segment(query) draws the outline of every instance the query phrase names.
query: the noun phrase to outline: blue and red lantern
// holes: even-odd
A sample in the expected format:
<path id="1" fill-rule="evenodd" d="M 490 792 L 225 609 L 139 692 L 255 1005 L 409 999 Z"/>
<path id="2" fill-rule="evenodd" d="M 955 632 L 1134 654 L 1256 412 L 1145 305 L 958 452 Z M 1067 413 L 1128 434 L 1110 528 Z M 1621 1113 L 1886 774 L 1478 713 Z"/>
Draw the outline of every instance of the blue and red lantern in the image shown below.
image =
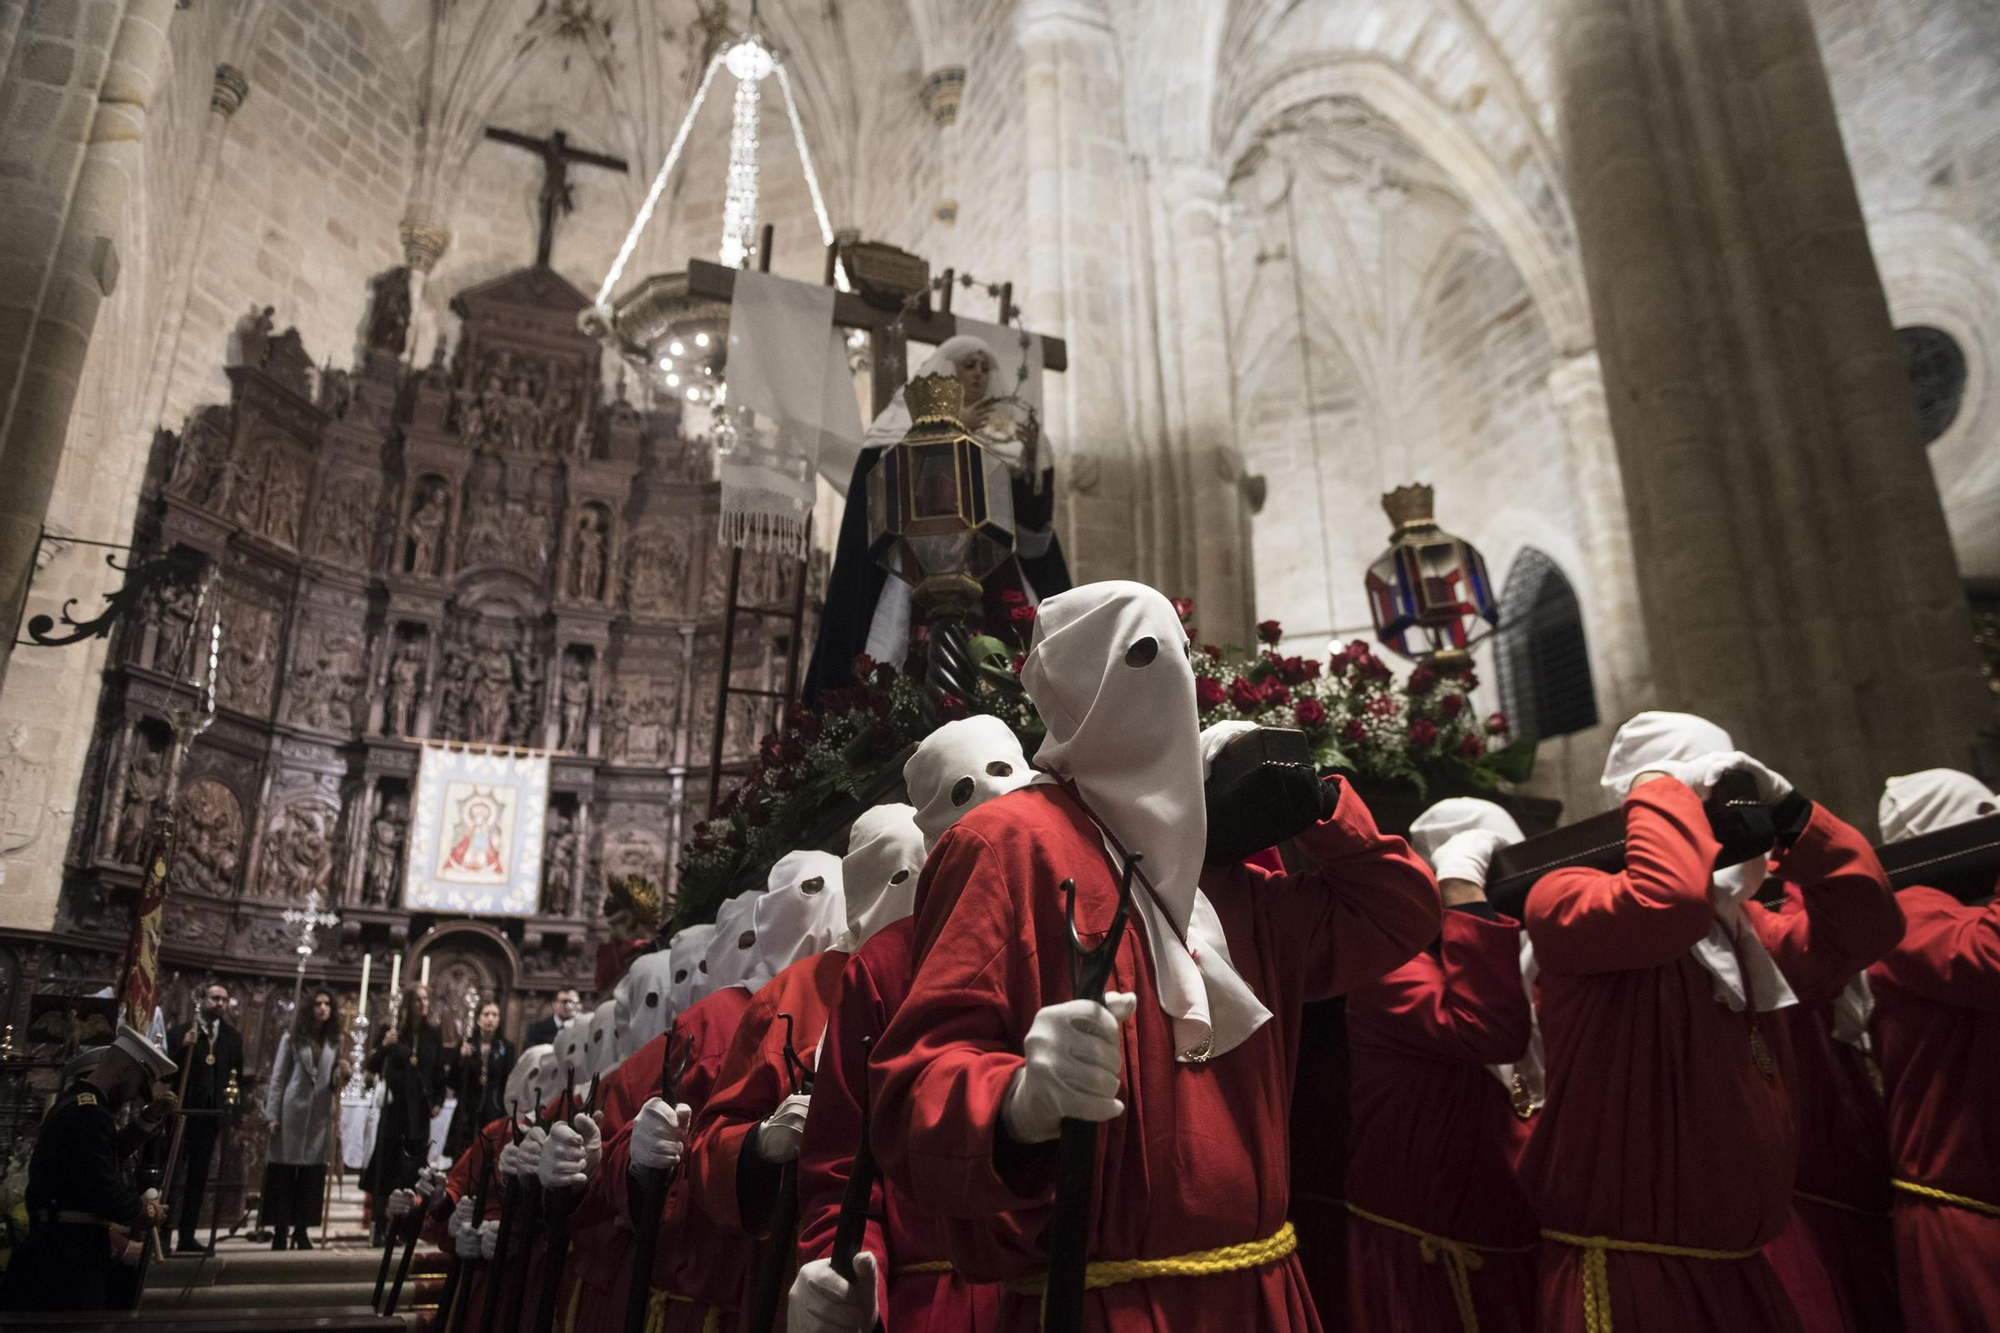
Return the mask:
<path id="1" fill-rule="evenodd" d="M 1497 627 L 1500 614 L 1483 558 L 1473 545 L 1439 528 L 1433 515 L 1433 489 L 1427 485 L 1401 486 L 1383 497 L 1383 508 L 1396 525 L 1389 548 L 1370 565 L 1365 584 L 1378 641 L 1397 654 L 1447 672 L 1469 665 L 1471 647 Z"/>

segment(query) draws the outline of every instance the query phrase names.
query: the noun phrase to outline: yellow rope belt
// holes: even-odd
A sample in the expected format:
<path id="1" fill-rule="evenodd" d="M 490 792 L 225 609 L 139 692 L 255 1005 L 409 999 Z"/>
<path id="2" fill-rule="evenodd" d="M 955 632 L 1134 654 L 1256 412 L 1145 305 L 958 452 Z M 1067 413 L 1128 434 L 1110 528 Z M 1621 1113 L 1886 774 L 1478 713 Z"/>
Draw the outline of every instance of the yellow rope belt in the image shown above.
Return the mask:
<path id="1" fill-rule="evenodd" d="M 896 1266 L 891 1271 L 893 1276 L 945 1273 L 953 1270 L 953 1264 L 948 1260 L 932 1260 Z"/>
<path id="2" fill-rule="evenodd" d="M 1896 1178 L 1891 1181 L 1892 1187 L 1922 1197 L 1991 1216 L 2000 1217 L 2000 1206 L 1973 1198 L 1952 1193 L 1911 1181 Z"/>
<path id="3" fill-rule="evenodd" d="M 697 1304 L 695 1299 L 668 1290 L 655 1288 L 651 1292 L 643 1333 L 663 1333 L 665 1322 L 665 1311 L 668 1303 Z M 702 1323 L 700 1333 L 719 1333 L 722 1309 L 719 1305 L 709 1304 Z"/>
<path id="4" fill-rule="evenodd" d="M 574 1333 L 575 1323 L 579 1300 L 583 1285 L 582 1281 L 573 1281 L 564 1319 L 562 1325 L 563 1333 Z"/>
<path id="5" fill-rule="evenodd" d="M 1730 1251 L 1648 1242 L 1624 1241 L 1602 1236 L 1583 1236 L 1544 1228 L 1540 1233 L 1544 1238 L 1583 1249 L 1583 1299 L 1586 1333 L 1612 1333 L 1612 1307 L 1609 1288 L 1607 1253 L 1613 1251 L 1718 1261 L 1738 1261 L 1759 1256 L 1761 1249 Z"/>
<path id="6" fill-rule="evenodd" d="M 1427 1264 L 1441 1264 L 1454 1300 L 1463 1333 L 1479 1333 L 1479 1324 L 1471 1290 L 1470 1273 L 1483 1268 L 1482 1253 L 1520 1254 L 1533 1252 L 1536 1246 L 1502 1247 L 1473 1244 L 1430 1233 L 1411 1225 L 1373 1213 L 1349 1202 L 1345 1206 L 1351 1214 L 1376 1225 L 1417 1238 L 1420 1255 Z"/>
<path id="7" fill-rule="evenodd" d="M 1796 1198 L 1821 1206 L 1834 1209 L 1869 1218 L 1887 1220 L 1889 1214 L 1796 1189 L 1792 1192 Z"/>
<path id="8" fill-rule="evenodd" d="M 1085 1268 L 1085 1289 L 1097 1289 L 1147 1279 L 1210 1276 L 1260 1267 L 1287 1257 L 1296 1251 L 1296 1235 L 1289 1220 L 1272 1237 L 1167 1258 L 1091 1261 Z M 1006 1283 L 1006 1289 L 1017 1294 L 1042 1294 L 1046 1279 L 1038 1277 Z"/>

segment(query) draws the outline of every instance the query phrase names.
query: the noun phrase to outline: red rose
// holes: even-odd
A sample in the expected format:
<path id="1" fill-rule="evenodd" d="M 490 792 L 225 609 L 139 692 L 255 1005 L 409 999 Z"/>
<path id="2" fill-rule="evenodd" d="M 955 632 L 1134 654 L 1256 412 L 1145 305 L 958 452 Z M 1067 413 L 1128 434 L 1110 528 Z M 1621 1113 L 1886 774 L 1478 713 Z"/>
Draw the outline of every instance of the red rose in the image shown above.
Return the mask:
<path id="1" fill-rule="evenodd" d="M 1488 733 L 1494 735 L 1506 735 L 1509 731 L 1508 721 L 1504 714 L 1496 711 L 1489 716 L 1485 725 Z"/>
<path id="2" fill-rule="evenodd" d="M 856 656 L 853 662 L 853 673 L 856 680 L 866 680 L 872 675 L 877 664 L 873 658 L 864 652 Z"/>
<path id="3" fill-rule="evenodd" d="M 1419 718 L 1410 723 L 1408 734 L 1412 743 L 1419 747 L 1428 746 L 1437 739 L 1437 727 L 1428 720 Z"/>
<path id="4" fill-rule="evenodd" d="M 1429 667 L 1419 666 L 1411 673 L 1407 686 L 1409 693 L 1414 696 L 1426 695 L 1436 687 L 1439 678 L 1437 673 Z"/>
<path id="5" fill-rule="evenodd" d="M 1463 739 L 1459 748 L 1460 755 L 1467 759 L 1477 759 L 1484 754 L 1485 747 L 1480 737 L 1475 734 L 1468 734 Z"/>
<path id="6" fill-rule="evenodd" d="M 1263 704 L 1263 693 L 1261 689 L 1240 675 L 1231 682 L 1228 694 L 1231 703 L 1241 712 L 1256 712 Z"/>
<path id="7" fill-rule="evenodd" d="M 1012 670 L 1018 676 L 1024 668 L 1026 660 L 1026 655 L 1017 655 L 1013 658 L 1012 665 Z"/>
<path id="8" fill-rule="evenodd" d="M 1342 734 L 1343 740 L 1350 744 L 1360 744 L 1367 740 L 1367 731 L 1364 725 L 1359 719 L 1348 721 L 1343 729 Z"/>
<path id="9" fill-rule="evenodd" d="M 1256 627 L 1257 637 L 1266 644 L 1276 644 L 1282 639 L 1282 631 L 1280 622 L 1274 619 L 1261 622 Z"/>
<path id="10" fill-rule="evenodd" d="M 1210 660 L 1219 661 L 1223 656 L 1222 648 L 1213 644 L 1204 644 L 1202 650 Z"/>
<path id="11" fill-rule="evenodd" d="M 890 688 L 898 675 L 897 668 L 889 663 L 883 662 L 876 664 L 872 678 L 873 684 L 879 688 L 886 689 Z"/>
<path id="12" fill-rule="evenodd" d="M 1466 704 L 1464 696 L 1456 694 L 1446 694 L 1440 698 L 1438 706 L 1441 716 L 1447 720 L 1455 719 L 1464 711 Z"/>
<path id="13" fill-rule="evenodd" d="M 1016 629 L 1025 633 L 1034 627 L 1038 612 L 1036 607 L 1024 604 L 1014 606 L 1009 613 L 1010 619 Z"/>
<path id="14" fill-rule="evenodd" d="M 1387 664 L 1379 659 L 1371 657 L 1358 664 L 1358 674 L 1362 680 L 1380 682 L 1389 680 L 1393 674 Z"/>
<path id="15" fill-rule="evenodd" d="M 1008 607 L 1015 607 L 1027 604 L 1026 594 L 1017 589 L 1007 589 L 1000 593 L 1001 604 Z"/>
<path id="16" fill-rule="evenodd" d="M 946 693 L 939 696 L 937 703 L 937 715 L 945 721 L 954 721 L 964 718 L 967 714 L 967 707 L 964 700 L 953 694 Z"/>
<path id="17" fill-rule="evenodd" d="M 1368 660 L 1372 655 L 1370 647 L 1365 640 L 1355 639 L 1350 642 L 1346 650 L 1348 656 L 1358 662 Z"/>
<path id="18" fill-rule="evenodd" d="M 759 758 L 766 766 L 775 767 L 781 763 L 782 745 L 780 737 L 774 733 L 768 733 L 759 741 L 758 754 Z"/>
<path id="19" fill-rule="evenodd" d="M 1267 705 L 1282 705 L 1290 700 L 1290 692 L 1282 682 L 1276 679 L 1272 679 L 1265 682 L 1261 688 L 1264 700 Z"/>
<path id="20" fill-rule="evenodd" d="M 1228 696 L 1221 684 L 1212 678 L 1198 677 L 1196 681 L 1196 689 L 1198 708 L 1203 712 L 1219 707 L 1227 700 Z"/>
<path id="21" fill-rule="evenodd" d="M 1300 727 L 1309 729 L 1323 725 L 1327 719 L 1326 709 L 1318 700 L 1307 698 L 1298 701 L 1294 706 L 1294 718 Z"/>
<path id="22" fill-rule="evenodd" d="M 1350 665 L 1350 659 L 1344 650 L 1331 656 L 1327 663 L 1327 668 L 1330 678 L 1338 679 L 1344 677 Z"/>
<path id="23" fill-rule="evenodd" d="M 1170 603 L 1180 621 L 1184 624 L 1191 622 L 1195 612 L 1195 604 L 1191 599 L 1183 598 L 1171 598 Z"/>

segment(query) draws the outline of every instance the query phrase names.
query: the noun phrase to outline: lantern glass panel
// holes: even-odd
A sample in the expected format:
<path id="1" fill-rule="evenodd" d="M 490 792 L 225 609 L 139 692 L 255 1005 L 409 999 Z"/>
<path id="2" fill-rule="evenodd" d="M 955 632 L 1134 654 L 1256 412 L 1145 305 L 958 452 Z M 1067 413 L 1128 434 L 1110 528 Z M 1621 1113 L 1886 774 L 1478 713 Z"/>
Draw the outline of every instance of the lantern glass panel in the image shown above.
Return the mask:
<path id="1" fill-rule="evenodd" d="M 909 457 L 911 475 L 910 486 L 911 518 L 916 521 L 939 518 L 965 518 L 965 497 L 961 494 L 956 443 L 947 441 L 935 444 L 901 446 Z"/>
<path id="2" fill-rule="evenodd" d="M 975 535 L 970 529 L 953 534 L 906 537 L 904 542 L 923 574 L 956 573 L 962 571 L 978 577 L 980 573 L 969 566 Z"/>

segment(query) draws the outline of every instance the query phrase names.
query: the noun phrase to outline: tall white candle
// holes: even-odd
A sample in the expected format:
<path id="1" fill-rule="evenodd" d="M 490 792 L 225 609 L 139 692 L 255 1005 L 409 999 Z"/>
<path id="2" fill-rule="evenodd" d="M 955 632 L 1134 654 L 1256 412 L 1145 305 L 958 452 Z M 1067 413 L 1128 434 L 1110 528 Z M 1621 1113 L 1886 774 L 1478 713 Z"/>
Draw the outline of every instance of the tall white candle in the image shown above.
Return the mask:
<path id="1" fill-rule="evenodd" d="M 393 1003 L 395 997 L 400 991 L 400 975 L 401 957 L 398 953 L 392 955 L 391 999 Z"/>
<path id="2" fill-rule="evenodd" d="M 360 994 L 356 1012 L 365 1016 L 368 990 L 369 989 L 372 961 L 372 955 L 364 954 L 360 983 Z"/>
<path id="3" fill-rule="evenodd" d="M 428 986 L 431 962 L 430 956 L 428 954 L 421 959 L 420 976 L 420 984 Z"/>

